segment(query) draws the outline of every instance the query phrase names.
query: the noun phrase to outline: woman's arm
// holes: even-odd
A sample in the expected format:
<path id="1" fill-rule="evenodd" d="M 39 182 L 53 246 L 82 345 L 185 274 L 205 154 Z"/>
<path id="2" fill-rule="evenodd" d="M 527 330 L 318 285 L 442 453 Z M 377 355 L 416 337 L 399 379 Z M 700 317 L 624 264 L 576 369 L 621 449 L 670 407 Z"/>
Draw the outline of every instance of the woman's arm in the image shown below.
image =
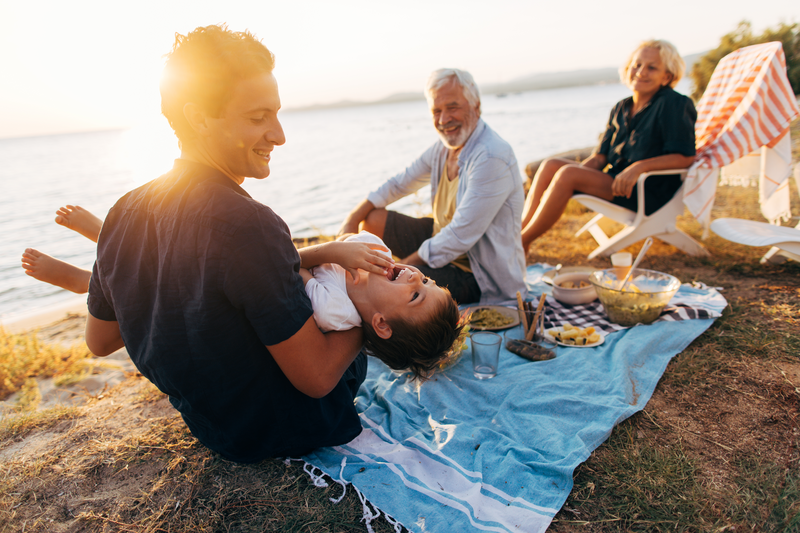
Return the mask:
<path id="1" fill-rule="evenodd" d="M 642 160 L 632 164 L 615 177 L 612 186 L 612 191 L 615 196 L 623 196 L 630 198 L 632 190 L 638 179 L 639 175 L 643 173 L 661 170 L 680 169 L 688 168 L 694 161 L 694 156 L 687 156 L 680 154 L 668 154 L 664 155 Z"/>

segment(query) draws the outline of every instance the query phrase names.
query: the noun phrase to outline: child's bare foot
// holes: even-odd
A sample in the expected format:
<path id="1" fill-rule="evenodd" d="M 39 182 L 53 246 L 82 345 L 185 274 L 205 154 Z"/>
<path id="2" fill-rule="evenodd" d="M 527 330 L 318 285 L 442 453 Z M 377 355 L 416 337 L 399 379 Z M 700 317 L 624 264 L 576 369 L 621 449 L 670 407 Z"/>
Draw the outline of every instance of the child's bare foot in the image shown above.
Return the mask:
<path id="1" fill-rule="evenodd" d="M 57 259 L 29 247 L 22 255 L 22 266 L 26 274 L 36 279 L 65 289 L 80 294 L 84 294 L 88 292 L 89 283 L 91 272 Z"/>
<path id="2" fill-rule="evenodd" d="M 75 231 L 96 243 L 102 226 L 102 220 L 80 206 L 67 205 L 58 209 L 56 215 L 55 222 L 59 224 Z"/>

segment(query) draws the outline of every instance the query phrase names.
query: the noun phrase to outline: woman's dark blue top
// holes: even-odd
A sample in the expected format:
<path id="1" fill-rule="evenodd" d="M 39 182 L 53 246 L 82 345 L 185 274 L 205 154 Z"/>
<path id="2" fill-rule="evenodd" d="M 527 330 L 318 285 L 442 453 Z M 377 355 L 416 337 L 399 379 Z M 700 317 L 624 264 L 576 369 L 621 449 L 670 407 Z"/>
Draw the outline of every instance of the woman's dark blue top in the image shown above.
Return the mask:
<path id="1" fill-rule="evenodd" d="M 695 133 L 694 128 L 697 115 L 691 99 L 678 93 L 669 87 L 662 87 L 643 108 L 631 118 L 630 111 L 633 105 L 633 98 L 629 97 L 619 101 L 611 111 L 606 131 L 595 153 L 606 156 L 608 165 L 606 173 L 614 177 L 635 162 L 668 154 L 695 155 Z M 679 175 L 649 177 L 645 185 L 645 209 L 647 216 L 668 202 L 682 184 Z M 635 211 L 638 203 L 635 187 L 630 198 L 614 197 L 614 203 Z"/>

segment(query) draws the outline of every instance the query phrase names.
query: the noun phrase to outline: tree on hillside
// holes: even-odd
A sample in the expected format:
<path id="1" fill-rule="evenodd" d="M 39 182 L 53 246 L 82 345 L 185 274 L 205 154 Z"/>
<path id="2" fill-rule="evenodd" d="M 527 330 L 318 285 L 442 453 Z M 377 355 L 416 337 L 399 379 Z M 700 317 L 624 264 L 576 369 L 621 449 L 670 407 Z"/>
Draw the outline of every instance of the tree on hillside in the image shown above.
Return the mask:
<path id="1" fill-rule="evenodd" d="M 693 82 L 694 90 L 691 96 L 696 102 L 700 99 L 718 62 L 726 55 L 741 48 L 751 45 L 774 41 L 781 41 L 786 59 L 788 78 L 795 94 L 800 94 L 800 23 L 788 24 L 782 21 L 776 28 L 768 28 L 759 36 L 754 37 L 750 21 L 741 21 L 735 30 L 723 36 L 718 47 L 710 51 L 696 62 L 691 69 L 690 76 Z"/>

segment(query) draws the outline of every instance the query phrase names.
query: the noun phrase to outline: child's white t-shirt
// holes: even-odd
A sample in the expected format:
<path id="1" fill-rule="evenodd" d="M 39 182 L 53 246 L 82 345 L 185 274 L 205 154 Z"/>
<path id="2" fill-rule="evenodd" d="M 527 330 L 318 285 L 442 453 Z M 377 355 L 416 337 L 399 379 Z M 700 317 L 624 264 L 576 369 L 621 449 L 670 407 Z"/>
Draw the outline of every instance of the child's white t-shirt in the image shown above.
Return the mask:
<path id="1" fill-rule="evenodd" d="M 361 326 L 362 321 L 360 315 L 347 294 L 346 283 L 346 276 L 350 275 L 339 264 L 327 263 L 310 269 L 313 278 L 306 283 L 305 289 L 311 301 L 317 326 L 323 331 L 341 331 Z M 378 237 L 366 231 L 362 231 L 345 239 L 347 241 L 364 242 L 377 244 L 385 246 L 384 242 Z M 390 258 L 392 253 L 378 250 Z"/>

